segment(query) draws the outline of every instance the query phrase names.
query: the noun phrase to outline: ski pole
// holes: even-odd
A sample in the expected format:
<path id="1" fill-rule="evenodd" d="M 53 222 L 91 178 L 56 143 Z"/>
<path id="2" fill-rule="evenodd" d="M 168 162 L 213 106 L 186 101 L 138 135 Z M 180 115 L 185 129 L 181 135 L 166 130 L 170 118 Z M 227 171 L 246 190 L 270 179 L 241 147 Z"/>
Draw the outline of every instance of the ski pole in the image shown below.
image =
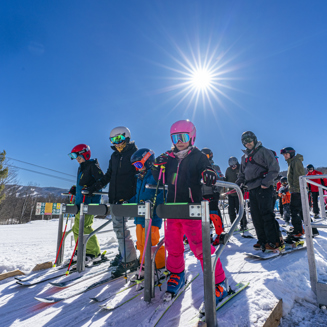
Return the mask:
<path id="1" fill-rule="evenodd" d="M 71 257 L 71 259 L 67 270 L 65 274 L 68 275 L 69 275 L 69 270 L 74 256 L 78 243 L 78 239 L 77 239 L 73 253 Z"/>
<path id="2" fill-rule="evenodd" d="M 126 251 L 125 236 L 125 225 L 124 216 L 123 219 L 123 231 L 124 247 L 124 253 L 125 269 L 125 274 L 124 278 L 127 284 L 127 268 L 126 255 Z"/>
<path id="3" fill-rule="evenodd" d="M 156 202 L 158 191 L 163 169 L 164 166 L 161 166 L 160 171 L 156 188 L 155 197 L 154 195 L 153 206 L 152 211 L 150 217 L 150 223 L 148 229 L 144 246 L 143 251 L 140 268 L 139 271 L 139 275 L 141 273 L 145 256 L 145 251 L 147 244 L 151 228 L 152 228 L 152 217 L 153 215 Z"/>
<path id="4" fill-rule="evenodd" d="M 57 254 L 53 267 L 56 267 L 56 265 L 58 258 L 62 245 L 65 235 L 66 231 L 69 218 L 70 215 L 68 213 L 67 216 L 65 227 L 64 232 L 62 236 L 61 240 Z"/>

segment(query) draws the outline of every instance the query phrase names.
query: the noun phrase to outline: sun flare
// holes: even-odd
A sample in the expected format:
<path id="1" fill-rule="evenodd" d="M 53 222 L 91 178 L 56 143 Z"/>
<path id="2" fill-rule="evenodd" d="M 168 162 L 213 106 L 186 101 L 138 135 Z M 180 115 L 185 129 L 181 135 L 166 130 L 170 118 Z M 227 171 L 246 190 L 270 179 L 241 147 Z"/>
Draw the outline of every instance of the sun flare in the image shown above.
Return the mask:
<path id="1" fill-rule="evenodd" d="M 211 85 L 212 80 L 212 76 L 210 72 L 206 69 L 199 69 L 194 71 L 192 76 L 191 78 L 191 82 L 196 89 L 200 90 L 204 90 L 210 87 Z"/>

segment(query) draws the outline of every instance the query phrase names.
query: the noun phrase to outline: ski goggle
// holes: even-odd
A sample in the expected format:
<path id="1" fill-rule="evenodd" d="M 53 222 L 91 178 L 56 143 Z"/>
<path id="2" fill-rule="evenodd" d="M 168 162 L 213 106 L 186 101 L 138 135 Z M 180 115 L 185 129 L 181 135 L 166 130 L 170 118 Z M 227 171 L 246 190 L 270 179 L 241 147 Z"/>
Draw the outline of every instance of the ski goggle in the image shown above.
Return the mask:
<path id="1" fill-rule="evenodd" d="M 180 133 L 182 134 L 175 134 L 171 135 L 171 137 L 173 144 L 177 144 L 180 140 L 182 143 L 186 143 L 189 142 L 190 138 L 189 134 L 185 133 Z"/>
<path id="2" fill-rule="evenodd" d="M 144 167 L 145 163 L 150 157 L 150 156 L 154 154 L 155 153 L 151 150 L 152 151 L 147 152 L 143 158 L 139 161 L 134 162 L 131 164 L 135 166 L 134 167 L 138 169 L 142 169 Z"/>
<path id="3" fill-rule="evenodd" d="M 71 159 L 72 160 L 76 159 L 79 155 L 83 153 L 88 151 L 88 149 L 84 149 L 84 150 L 77 152 L 73 152 L 68 154 Z"/>
<path id="4" fill-rule="evenodd" d="M 242 140 L 243 145 L 250 143 L 254 141 L 254 139 L 250 137 L 247 137 Z"/>
<path id="5" fill-rule="evenodd" d="M 118 136 L 110 137 L 110 139 L 111 143 L 115 144 L 119 144 L 123 142 L 126 139 L 124 135 L 116 135 Z"/>

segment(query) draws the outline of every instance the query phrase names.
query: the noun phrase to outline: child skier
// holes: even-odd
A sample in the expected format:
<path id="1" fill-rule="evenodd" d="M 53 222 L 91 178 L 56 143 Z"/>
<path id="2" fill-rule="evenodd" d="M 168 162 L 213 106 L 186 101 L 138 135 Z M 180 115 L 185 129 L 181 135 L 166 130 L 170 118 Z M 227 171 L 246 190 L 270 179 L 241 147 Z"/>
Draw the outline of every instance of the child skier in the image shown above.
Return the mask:
<path id="1" fill-rule="evenodd" d="M 180 120 L 173 124 L 170 130 L 170 134 L 173 145 L 172 150 L 168 151 L 157 158 L 154 164 L 153 173 L 155 180 L 158 180 L 160 166 L 165 166 L 165 180 L 168 185 L 167 203 L 186 202 L 190 203 L 202 201 L 202 190 L 201 177 L 207 186 L 216 184 L 217 174 L 212 168 L 208 159 L 201 151 L 194 146 L 196 135 L 196 129 L 192 122 L 188 120 Z M 197 220 L 173 219 L 168 219 L 165 242 L 168 253 L 167 262 L 167 269 L 172 273 L 167 284 L 167 298 L 175 296 L 185 284 L 185 267 L 184 254 L 183 235 L 185 234 L 189 242 L 190 248 L 203 267 L 202 237 L 201 228 L 202 230 L 201 221 Z M 215 271 L 216 297 L 216 303 L 227 295 L 227 286 L 225 282 L 225 274 L 219 259 Z M 215 253 L 215 248 L 211 245 L 211 253 Z"/>
<path id="2" fill-rule="evenodd" d="M 148 200 L 155 203 L 157 205 L 163 202 L 163 192 L 159 190 L 155 200 L 156 189 L 149 189 L 145 187 L 148 184 L 152 185 L 156 183 L 152 175 L 151 168 L 155 160 L 154 152 L 147 148 L 143 148 L 135 152 L 132 156 L 130 160 L 132 164 L 139 172 L 137 182 L 136 191 L 136 195 L 131 198 L 128 202 L 131 203 L 143 203 Z M 145 217 L 135 217 L 134 222 L 136 225 L 137 248 L 140 252 L 140 263 L 141 263 L 144 251 L 145 241 Z M 159 230 L 162 224 L 162 219 L 156 215 L 156 210 L 154 209 L 151 228 L 151 245 L 157 245 L 160 238 Z M 156 276 L 160 279 L 164 277 L 165 263 L 165 248 L 162 246 L 158 251 L 155 260 L 157 271 Z M 143 278 L 144 274 L 144 265 L 143 269 L 129 279 L 132 281 Z"/>
<path id="3" fill-rule="evenodd" d="M 289 189 L 287 181 L 287 177 L 282 177 L 280 180 L 282 186 L 279 188 L 279 192 L 278 194 L 279 196 L 282 200 L 283 212 L 283 216 L 284 220 L 286 223 L 288 225 L 290 221 L 290 204 L 291 194 L 289 191 Z"/>
<path id="4" fill-rule="evenodd" d="M 69 155 L 72 160 L 76 159 L 80 166 L 78 169 L 76 186 L 72 186 L 69 192 L 70 194 L 75 195 L 75 204 L 79 206 L 83 202 L 86 204 L 95 203 L 100 203 L 101 195 L 92 195 L 92 193 L 85 197 L 84 201 L 83 201 L 84 195 L 81 193 L 83 188 L 87 187 L 99 181 L 103 177 L 103 173 L 99 166 L 97 159 L 91 159 L 91 154 L 90 147 L 85 144 L 79 144 L 74 147 Z M 101 260 L 99 243 L 95 234 L 88 240 L 86 247 L 86 255 L 85 264 L 92 260 L 96 262 Z M 84 230 L 84 234 L 90 234 L 93 230 L 92 225 L 94 216 L 85 214 Z M 74 224 L 72 229 L 73 231 L 75 242 L 77 242 L 79 231 L 80 211 L 75 216 Z M 74 258 L 75 262 L 77 259 L 77 255 L 75 252 Z"/>

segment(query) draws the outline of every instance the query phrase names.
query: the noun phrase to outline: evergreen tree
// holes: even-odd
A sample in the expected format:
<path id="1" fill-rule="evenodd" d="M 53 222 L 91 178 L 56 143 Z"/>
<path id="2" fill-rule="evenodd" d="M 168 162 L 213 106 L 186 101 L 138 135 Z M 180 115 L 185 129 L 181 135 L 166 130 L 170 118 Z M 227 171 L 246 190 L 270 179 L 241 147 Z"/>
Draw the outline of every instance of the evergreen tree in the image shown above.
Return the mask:
<path id="1" fill-rule="evenodd" d="M 5 149 L 4 151 L 0 153 L 0 203 L 4 200 L 5 196 L 5 195 L 4 191 L 6 178 L 8 177 L 8 168 L 3 168 L 3 164 L 5 159 L 6 154 Z"/>

